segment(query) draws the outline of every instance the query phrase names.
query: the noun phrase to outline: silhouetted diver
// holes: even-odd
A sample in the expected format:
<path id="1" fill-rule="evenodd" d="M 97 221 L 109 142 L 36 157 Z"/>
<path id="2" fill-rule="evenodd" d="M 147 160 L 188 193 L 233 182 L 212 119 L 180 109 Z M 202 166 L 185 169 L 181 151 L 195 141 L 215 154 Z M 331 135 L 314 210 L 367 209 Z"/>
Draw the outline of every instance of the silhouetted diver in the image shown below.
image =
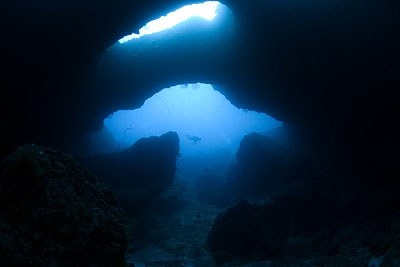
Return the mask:
<path id="1" fill-rule="evenodd" d="M 190 140 L 195 144 L 197 144 L 200 140 L 201 142 L 201 138 L 197 136 L 186 135 L 186 137 Z"/>

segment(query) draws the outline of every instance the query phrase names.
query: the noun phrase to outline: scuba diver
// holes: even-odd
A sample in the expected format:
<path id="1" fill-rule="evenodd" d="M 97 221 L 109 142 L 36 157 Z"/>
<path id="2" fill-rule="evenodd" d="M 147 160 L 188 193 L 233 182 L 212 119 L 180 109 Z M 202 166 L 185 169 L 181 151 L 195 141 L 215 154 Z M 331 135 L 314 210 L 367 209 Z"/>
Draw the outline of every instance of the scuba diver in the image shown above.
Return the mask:
<path id="1" fill-rule="evenodd" d="M 197 136 L 186 135 L 186 139 L 187 137 L 191 142 L 192 140 L 193 144 L 196 144 L 201 141 L 201 138 Z"/>

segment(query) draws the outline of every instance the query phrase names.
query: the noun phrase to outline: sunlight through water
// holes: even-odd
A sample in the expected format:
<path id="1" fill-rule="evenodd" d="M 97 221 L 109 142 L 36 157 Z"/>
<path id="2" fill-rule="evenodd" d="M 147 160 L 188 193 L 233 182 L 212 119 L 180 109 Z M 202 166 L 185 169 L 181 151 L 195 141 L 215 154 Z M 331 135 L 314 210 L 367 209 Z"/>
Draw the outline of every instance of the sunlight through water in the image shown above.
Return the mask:
<path id="1" fill-rule="evenodd" d="M 216 11 L 217 7 L 220 3 L 217 1 L 208 1 L 203 3 L 197 4 L 188 5 L 168 14 L 157 19 L 149 22 L 143 27 L 139 30 L 139 34 L 133 33 L 124 37 L 119 40 L 119 43 L 124 43 L 135 38 L 139 38 L 145 35 L 156 33 L 172 27 L 192 17 L 198 16 L 205 19 L 210 21 L 217 15 Z"/>
<path id="2" fill-rule="evenodd" d="M 235 154 L 244 135 L 254 132 L 262 134 L 281 126 L 282 122 L 276 120 L 266 114 L 237 108 L 222 94 L 214 89 L 210 84 L 195 83 L 193 84 L 179 85 L 164 89 L 147 99 L 141 108 L 133 110 L 122 110 L 115 112 L 104 120 L 104 126 L 113 136 L 120 149 L 126 148 L 133 144 L 142 137 L 159 136 L 169 131 L 174 131 L 178 133 L 180 141 L 180 152 L 185 155 L 192 154 L 206 154 L 214 151 L 229 150 Z"/>

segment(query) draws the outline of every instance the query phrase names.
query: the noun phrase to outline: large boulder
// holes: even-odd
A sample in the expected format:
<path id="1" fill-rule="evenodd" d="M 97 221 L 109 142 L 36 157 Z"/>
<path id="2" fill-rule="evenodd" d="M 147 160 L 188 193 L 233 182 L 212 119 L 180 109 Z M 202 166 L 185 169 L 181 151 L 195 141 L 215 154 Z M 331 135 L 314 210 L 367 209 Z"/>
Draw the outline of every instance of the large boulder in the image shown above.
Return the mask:
<path id="1" fill-rule="evenodd" d="M 310 171 L 306 158 L 296 154 L 293 150 L 283 146 L 267 136 L 255 133 L 252 133 L 245 136 L 241 142 L 236 157 L 238 162 L 227 171 L 227 181 L 233 194 L 241 198 L 245 198 L 251 196 L 258 196 L 266 193 L 270 193 L 277 185 L 293 182 L 297 180 L 308 179 L 310 176 Z"/>
<path id="2" fill-rule="evenodd" d="M 34 145 L 26 145 L 19 148 L 0 164 L 0 261 L 3 266 L 113 266 L 123 263 L 127 245 L 127 241 L 123 228 L 123 214 L 110 190 L 87 170 L 75 162 L 72 157 L 48 148 L 41 147 Z"/>
<path id="3" fill-rule="evenodd" d="M 95 156 L 82 160 L 83 164 L 103 181 L 110 186 L 123 207 L 129 215 L 141 208 L 149 201 L 157 197 L 169 187 L 173 182 L 176 170 L 176 161 L 179 154 L 179 138 L 176 132 L 169 132 L 159 137 L 154 136 L 147 138 L 142 138 L 130 147 L 124 150 L 117 152 Z"/>
<path id="4" fill-rule="evenodd" d="M 287 241 L 289 236 L 289 221 L 284 211 L 271 205 L 267 205 L 251 204 L 247 201 L 243 200 L 233 207 L 218 215 L 208 236 L 206 245 L 213 255 L 219 265 L 220 264 L 227 262 L 237 257 L 250 257 L 251 260 L 257 259 L 258 260 L 275 256 Z"/>

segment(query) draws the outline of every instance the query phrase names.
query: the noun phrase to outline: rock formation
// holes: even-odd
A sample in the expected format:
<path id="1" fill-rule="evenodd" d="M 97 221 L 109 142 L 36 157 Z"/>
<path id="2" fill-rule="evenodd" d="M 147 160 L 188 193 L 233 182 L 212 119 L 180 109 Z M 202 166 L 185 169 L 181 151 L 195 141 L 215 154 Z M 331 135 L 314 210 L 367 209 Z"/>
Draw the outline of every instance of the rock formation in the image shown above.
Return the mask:
<path id="1" fill-rule="evenodd" d="M 167 187 L 171 185 L 174 179 L 176 168 L 176 162 L 179 151 L 179 139 L 177 134 L 173 132 L 169 132 L 159 137 L 142 138 L 130 147 L 124 150 L 108 154 L 93 156 L 81 161 L 88 169 L 92 171 L 104 182 L 109 185 L 122 205 L 129 215 L 136 210 L 141 208 L 148 201 L 153 199 L 161 194 Z"/>
<path id="2" fill-rule="evenodd" d="M 73 158 L 49 148 L 40 147 L 35 145 L 26 145 L 19 148 L 1 163 L 0 168 L 0 261 L 2 266 L 115 266 L 123 263 L 127 242 L 123 227 L 123 213 L 110 190 L 87 170 L 75 162 Z"/>
<path id="3" fill-rule="evenodd" d="M 277 185 L 292 182 L 296 180 L 301 180 L 305 178 L 310 178 L 311 172 L 307 165 L 306 160 L 291 152 L 290 150 L 275 142 L 266 136 L 255 133 L 244 136 L 240 144 L 239 150 L 236 155 L 237 163 L 227 172 L 227 181 L 234 195 L 243 197 L 258 196 L 272 191 Z"/>
<path id="4" fill-rule="evenodd" d="M 216 262 L 221 264 L 229 260 L 229 256 L 234 257 L 238 256 L 243 257 L 250 256 L 254 259 L 261 259 L 275 256 L 287 241 L 289 234 L 289 225 L 287 217 L 284 210 L 271 206 L 251 204 L 246 201 L 241 201 L 235 206 L 222 213 L 216 218 L 212 229 L 208 236 L 207 243 L 207 247 L 214 255 Z"/>

